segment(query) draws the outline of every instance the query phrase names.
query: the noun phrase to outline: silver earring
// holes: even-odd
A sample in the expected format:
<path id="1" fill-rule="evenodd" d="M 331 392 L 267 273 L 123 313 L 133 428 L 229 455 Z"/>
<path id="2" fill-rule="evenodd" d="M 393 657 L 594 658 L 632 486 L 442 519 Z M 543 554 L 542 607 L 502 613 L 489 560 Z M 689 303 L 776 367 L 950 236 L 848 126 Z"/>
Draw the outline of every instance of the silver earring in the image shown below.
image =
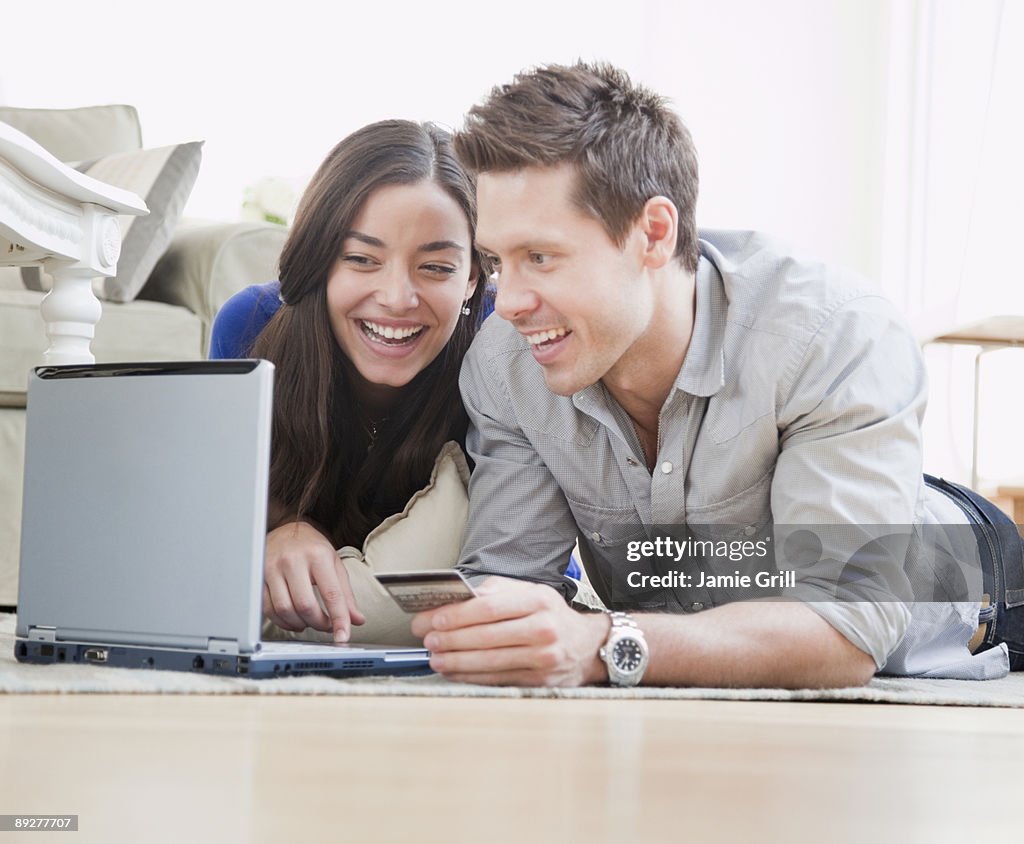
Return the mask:
<path id="1" fill-rule="evenodd" d="M 468 304 L 464 304 L 461 310 L 462 316 L 468 316 L 471 314 L 471 310 Z"/>

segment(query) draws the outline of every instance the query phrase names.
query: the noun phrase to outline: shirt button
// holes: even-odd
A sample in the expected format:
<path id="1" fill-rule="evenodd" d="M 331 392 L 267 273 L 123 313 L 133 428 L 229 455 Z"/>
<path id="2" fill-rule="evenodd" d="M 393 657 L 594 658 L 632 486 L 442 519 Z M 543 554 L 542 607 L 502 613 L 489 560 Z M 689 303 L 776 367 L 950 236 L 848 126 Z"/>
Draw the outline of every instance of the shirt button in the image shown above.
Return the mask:
<path id="1" fill-rule="evenodd" d="M 667 460 L 661 465 L 661 469 L 664 474 L 668 474 L 672 472 L 673 468 L 673 464 Z"/>
<path id="2" fill-rule="evenodd" d="M 744 528 L 745 535 L 750 536 L 756 533 L 756 527 L 751 525 Z"/>
<path id="3" fill-rule="evenodd" d="M 600 532 L 595 531 L 591 533 L 591 539 L 596 542 L 600 542 L 602 538 Z"/>
<path id="4" fill-rule="evenodd" d="M 632 467 L 635 467 L 639 465 L 638 461 L 631 457 L 627 458 L 627 464 Z"/>
<path id="5" fill-rule="evenodd" d="M 698 612 L 704 609 L 703 603 L 699 602 L 694 602 L 691 606 L 691 611 Z"/>

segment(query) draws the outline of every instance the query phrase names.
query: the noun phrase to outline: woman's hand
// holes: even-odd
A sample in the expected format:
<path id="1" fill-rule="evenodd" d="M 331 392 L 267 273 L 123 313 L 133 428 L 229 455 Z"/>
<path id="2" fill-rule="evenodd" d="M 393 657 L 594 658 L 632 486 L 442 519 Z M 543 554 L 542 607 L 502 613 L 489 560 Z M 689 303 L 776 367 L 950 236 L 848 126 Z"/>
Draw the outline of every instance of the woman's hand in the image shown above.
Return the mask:
<path id="1" fill-rule="evenodd" d="M 267 535 L 264 580 L 264 614 L 282 629 L 299 632 L 311 627 L 323 631 L 332 631 L 336 642 L 349 641 L 351 624 L 361 625 L 366 621 L 356 604 L 346 570 L 328 539 L 307 522 L 290 522 L 274 529 Z M 326 613 L 317 599 L 314 584 L 322 597 Z"/>

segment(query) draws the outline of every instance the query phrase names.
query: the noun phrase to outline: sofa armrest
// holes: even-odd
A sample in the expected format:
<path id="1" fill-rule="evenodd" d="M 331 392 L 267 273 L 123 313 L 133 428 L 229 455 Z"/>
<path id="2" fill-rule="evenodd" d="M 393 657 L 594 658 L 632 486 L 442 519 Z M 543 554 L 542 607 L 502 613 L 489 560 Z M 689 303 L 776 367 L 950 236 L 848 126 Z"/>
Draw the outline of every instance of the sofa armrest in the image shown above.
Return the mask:
<path id="1" fill-rule="evenodd" d="M 280 225 L 252 222 L 228 223 L 199 223 L 185 222 L 176 231 L 169 247 L 155 267 L 139 297 L 185 307 L 197 315 L 203 323 L 204 349 L 208 348 L 210 328 L 217 312 L 228 298 L 248 285 L 270 281 L 277 277 L 279 256 L 287 235 L 287 229 Z"/>

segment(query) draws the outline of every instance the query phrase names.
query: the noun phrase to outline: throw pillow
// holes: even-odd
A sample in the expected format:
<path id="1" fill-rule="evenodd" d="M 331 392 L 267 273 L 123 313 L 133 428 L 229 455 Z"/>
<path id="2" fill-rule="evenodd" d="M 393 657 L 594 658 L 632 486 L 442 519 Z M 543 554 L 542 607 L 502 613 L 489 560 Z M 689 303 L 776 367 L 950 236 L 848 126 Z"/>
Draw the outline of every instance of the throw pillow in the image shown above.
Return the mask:
<path id="1" fill-rule="evenodd" d="M 203 142 L 192 142 L 160 148 L 119 153 L 93 161 L 72 164 L 76 169 L 98 180 L 130 191 L 143 198 L 149 209 L 149 216 L 120 216 L 122 246 L 115 277 L 102 279 L 102 298 L 114 302 L 125 303 L 134 300 L 144 285 L 157 262 L 166 250 L 198 174 Z M 22 279 L 26 287 L 35 290 L 49 289 L 53 282 L 37 267 L 27 267 L 22 269 Z"/>
<path id="2" fill-rule="evenodd" d="M 429 569 L 452 568 L 457 564 L 469 508 L 467 489 L 470 471 L 461 447 L 456 442 L 447 442 L 436 459 L 429 484 L 414 494 L 402 512 L 388 517 L 369 534 L 361 550 L 347 545 L 338 550 L 339 560 L 345 567 L 357 604 L 367 619 L 367 624 L 351 628 L 351 641 L 355 643 L 371 643 L 418 647 L 421 642 L 410 631 L 411 616 L 403 611 L 374 577 L 374 573 Z M 268 639 L 296 639 L 329 642 L 334 636 L 309 628 L 301 633 L 284 631 L 269 621 L 264 621 L 263 636 Z"/>

